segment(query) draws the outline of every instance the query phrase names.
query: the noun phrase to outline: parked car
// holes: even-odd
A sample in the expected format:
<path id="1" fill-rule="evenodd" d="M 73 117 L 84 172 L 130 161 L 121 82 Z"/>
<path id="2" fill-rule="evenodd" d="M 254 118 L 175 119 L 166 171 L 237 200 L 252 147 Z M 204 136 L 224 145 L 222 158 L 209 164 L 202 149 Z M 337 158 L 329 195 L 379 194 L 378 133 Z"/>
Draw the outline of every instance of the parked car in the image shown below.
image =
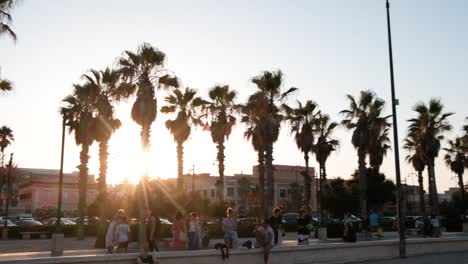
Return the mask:
<path id="1" fill-rule="evenodd" d="M 35 220 L 29 219 L 25 219 L 23 220 L 19 220 L 14 223 L 18 226 L 40 226 L 44 225 L 40 222 Z"/>
<path id="2" fill-rule="evenodd" d="M 287 213 L 283 214 L 283 221 L 284 229 L 289 232 L 290 231 L 296 231 L 297 227 L 297 221 L 299 217 L 299 214 L 297 213 Z"/>
<path id="3" fill-rule="evenodd" d="M 17 226 L 16 224 L 9 220 L 6 220 L 7 222 L 7 227 L 10 227 Z M 0 219 L 0 228 L 3 228 L 5 224 L 5 220 L 3 219 Z"/>
<path id="4" fill-rule="evenodd" d="M 62 218 L 60 219 L 61 225 L 69 226 L 70 225 L 76 225 L 76 223 L 66 218 Z M 43 221 L 44 226 L 45 225 L 52 226 L 52 225 L 56 225 L 57 221 L 57 218 L 53 218 Z"/>

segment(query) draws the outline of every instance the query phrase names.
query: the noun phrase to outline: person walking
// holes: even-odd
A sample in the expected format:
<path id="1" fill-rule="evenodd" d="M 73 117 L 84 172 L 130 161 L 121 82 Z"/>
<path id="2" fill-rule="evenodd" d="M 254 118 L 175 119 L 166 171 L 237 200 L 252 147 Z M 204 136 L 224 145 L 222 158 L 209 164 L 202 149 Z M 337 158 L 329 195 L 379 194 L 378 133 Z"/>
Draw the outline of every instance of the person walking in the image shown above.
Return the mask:
<path id="1" fill-rule="evenodd" d="M 270 217 L 270 219 L 264 219 L 264 221 L 255 229 L 256 243 L 257 247 L 259 247 L 263 248 L 264 260 L 264 264 L 268 264 L 269 262 L 269 258 L 272 247 L 273 249 L 274 243 L 274 231 L 271 226 Z"/>
<path id="2" fill-rule="evenodd" d="M 176 215 L 175 220 L 172 226 L 173 241 L 171 246 L 176 249 L 180 250 L 184 250 L 186 249 L 186 245 L 187 235 L 185 222 L 181 213 L 177 211 Z"/>
<path id="3" fill-rule="evenodd" d="M 432 237 L 439 237 L 441 232 L 440 231 L 440 222 L 438 217 L 434 214 L 432 214 L 431 217 L 431 227 L 432 231 L 431 233 Z"/>
<path id="4" fill-rule="evenodd" d="M 149 217 L 148 218 L 148 226 L 146 230 L 147 232 L 147 236 L 148 248 L 150 252 L 156 251 L 159 252 L 159 249 L 158 244 L 160 236 L 161 229 L 161 222 L 158 216 L 156 215 L 155 210 L 149 210 L 148 213 Z"/>
<path id="5" fill-rule="evenodd" d="M 201 228 L 199 220 L 197 214 L 193 211 L 190 215 L 190 219 L 188 225 L 188 249 L 191 250 L 198 250 L 200 249 L 201 239 Z"/>
<path id="6" fill-rule="evenodd" d="M 306 209 L 302 207 L 299 212 L 299 217 L 297 221 L 298 229 L 297 234 L 298 232 L 298 245 L 309 245 L 310 231 L 308 227 L 308 226 L 311 222 L 311 217 L 306 213 Z"/>
<path id="7" fill-rule="evenodd" d="M 274 235 L 274 246 L 278 246 L 279 244 L 279 231 L 281 231 L 282 224 L 282 220 L 281 209 L 278 207 L 277 207 L 273 209 L 273 214 L 270 218 L 268 222 L 273 231 Z"/>
<path id="8" fill-rule="evenodd" d="M 118 217 L 116 214 L 112 219 L 108 226 L 106 234 L 106 245 L 107 253 L 112 255 L 114 247 L 117 245 L 116 238 L 116 228 L 118 224 Z"/>
<path id="9" fill-rule="evenodd" d="M 237 229 L 237 220 L 234 214 L 234 212 L 232 208 L 227 208 L 226 213 L 226 218 L 224 218 L 223 222 L 224 240 L 227 247 L 232 249 L 236 247 L 237 242 L 238 238 Z"/>
<path id="10" fill-rule="evenodd" d="M 120 253 L 127 253 L 128 251 L 130 227 L 127 220 L 127 216 L 126 214 L 119 216 L 118 226 L 117 224 L 116 231 L 116 237 L 118 244 L 117 252 Z"/>

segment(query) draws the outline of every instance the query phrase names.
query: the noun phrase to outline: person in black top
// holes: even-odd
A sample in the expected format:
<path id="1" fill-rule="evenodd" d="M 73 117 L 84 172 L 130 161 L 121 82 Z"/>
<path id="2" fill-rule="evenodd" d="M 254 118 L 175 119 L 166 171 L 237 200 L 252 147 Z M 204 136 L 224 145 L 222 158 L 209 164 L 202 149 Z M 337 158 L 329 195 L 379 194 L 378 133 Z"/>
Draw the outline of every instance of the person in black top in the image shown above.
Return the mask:
<path id="1" fill-rule="evenodd" d="M 306 214 L 306 210 L 307 209 L 303 208 L 299 210 L 299 217 L 297 221 L 298 231 L 298 244 L 300 245 L 304 244 L 308 244 L 308 240 L 310 236 L 310 231 L 307 226 L 311 223 L 311 219 L 310 215 Z"/>
<path id="2" fill-rule="evenodd" d="M 278 231 L 280 230 L 282 223 L 282 218 L 281 211 L 279 207 L 277 207 L 273 209 L 273 214 L 268 221 L 270 226 L 273 230 L 274 236 L 274 244 L 275 246 L 278 245 L 278 241 L 279 233 Z"/>

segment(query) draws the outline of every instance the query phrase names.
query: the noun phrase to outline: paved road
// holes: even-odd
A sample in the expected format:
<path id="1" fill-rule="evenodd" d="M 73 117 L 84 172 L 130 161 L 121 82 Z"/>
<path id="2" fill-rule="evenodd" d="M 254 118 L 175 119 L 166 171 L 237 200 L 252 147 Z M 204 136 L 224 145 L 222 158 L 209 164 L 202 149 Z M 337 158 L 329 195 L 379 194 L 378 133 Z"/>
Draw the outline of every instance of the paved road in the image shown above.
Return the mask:
<path id="1" fill-rule="evenodd" d="M 434 255 L 428 255 L 415 257 L 411 257 L 404 259 L 395 259 L 387 260 L 371 261 L 357 262 L 364 264 L 450 264 L 454 263 L 459 264 L 468 264 L 468 252 L 459 252 L 457 253 L 440 254 Z"/>

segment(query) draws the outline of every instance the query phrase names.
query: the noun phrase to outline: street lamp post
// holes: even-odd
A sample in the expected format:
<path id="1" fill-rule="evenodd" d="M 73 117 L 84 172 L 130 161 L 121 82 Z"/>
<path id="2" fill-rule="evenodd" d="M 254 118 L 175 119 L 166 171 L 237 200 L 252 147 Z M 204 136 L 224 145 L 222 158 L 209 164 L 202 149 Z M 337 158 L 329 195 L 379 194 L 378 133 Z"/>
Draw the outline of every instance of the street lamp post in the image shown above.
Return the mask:
<path id="1" fill-rule="evenodd" d="M 402 205 L 403 199 L 401 189 L 401 181 L 400 168 L 399 151 L 398 136 L 397 117 L 396 106 L 398 105 L 398 101 L 395 97 L 394 78 L 393 62 L 392 43 L 391 37 L 390 16 L 390 5 L 388 0 L 386 0 L 387 22 L 388 40 L 389 54 L 390 76 L 391 85 L 392 107 L 393 128 L 394 144 L 395 165 L 396 179 L 396 189 L 397 211 L 398 220 L 399 238 L 399 253 L 401 258 L 405 258 L 406 256 L 405 226 L 404 221 L 404 215 L 402 211 Z"/>
<path id="2" fill-rule="evenodd" d="M 56 228 L 54 234 L 52 235 L 51 246 L 51 256 L 59 256 L 63 255 L 63 245 L 64 235 L 62 231 L 61 219 L 62 209 L 62 201 L 63 179 L 63 169 L 64 157 L 65 135 L 65 130 L 66 124 L 64 115 L 62 117 L 62 130 L 61 153 L 61 159 L 60 164 L 58 196 L 58 202 L 56 216 L 57 219 L 56 224 Z"/>

